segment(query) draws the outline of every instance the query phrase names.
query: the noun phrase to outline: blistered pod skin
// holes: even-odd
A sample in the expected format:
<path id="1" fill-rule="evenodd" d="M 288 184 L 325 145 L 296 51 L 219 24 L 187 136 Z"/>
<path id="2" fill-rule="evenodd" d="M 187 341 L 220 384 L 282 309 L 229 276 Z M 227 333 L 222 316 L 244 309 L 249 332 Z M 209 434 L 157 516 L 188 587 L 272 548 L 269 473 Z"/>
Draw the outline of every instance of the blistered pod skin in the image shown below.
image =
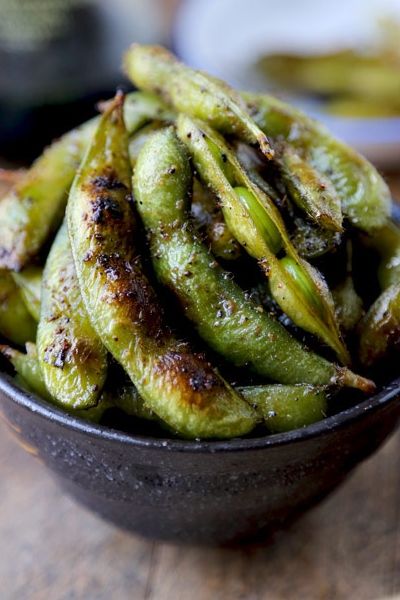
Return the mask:
<path id="1" fill-rule="evenodd" d="M 184 309 L 186 315 L 195 325 L 199 333 L 210 346 L 236 365 L 248 366 L 261 375 L 285 383 L 307 382 L 317 384 L 340 383 L 344 371 L 306 349 L 269 315 L 247 298 L 242 290 L 218 264 L 188 225 L 188 195 L 190 188 L 188 177 L 188 160 L 184 149 L 171 127 L 155 134 L 149 139 L 138 156 L 134 178 L 134 184 L 137 206 L 150 239 L 150 249 L 154 266 L 160 281 L 174 292 Z"/>
<path id="2" fill-rule="evenodd" d="M 391 196 L 389 188 L 374 166 L 354 149 L 332 136 L 324 126 L 293 107 L 272 96 L 243 93 L 242 97 L 247 101 L 248 108 L 254 120 L 267 135 L 285 140 L 306 159 L 313 168 L 331 182 L 341 201 L 342 211 L 353 226 L 367 232 L 371 232 L 385 224 L 391 213 Z"/>
<path id="3" fill-rule="evenodd" d="M 128 154 L 128 139 L 122 116 L 123 97 L 119 95 L 103 116 L 88 152 L 72 188 L 67 208 L 69 229 L 75 264 L 82 294 L 91 322 L 107 349 L 125 369 L 147 406 L 174 431 L 187 438 L 227 438 L 245 434 L 253 428 L 257 420 L 256 413 L 215 371 L 204 357 L 193 352 L 187 343 L 176 339 L 167 326 L 160 303 L 143 270 L 140 258 L 135 246 L 135 219 L 131 204 L 131 173 Z"/>
<path id="4" fill-rule="evenodd" d="M 75 409 L 91 408 L 97 404 L 107 375 L 107 351 L 91 324 L 82 299 L 74 264 L 66 223 L 64 222 L 57 235 L 48 256 L 43 277 L 41 311 L 37 337 L 38 358 L 46 386 L 54 400 L 62 406 Z"/>
<path id="5" fill-rule="evenodd" d="M 246 105 L 236 92 L 223 82 L 200 71 L 194 70 L 181 63 L 167 50 L 158 46 L 150 46 L 134 44 L 127 51 L 124 58 L 125 72 L 135 85 L 141 89 L 160 94 L 164 101 L 178 111 L 206 120 L 215 128 L 226 133 L 231 134 L 251 144 L 257 144 L 267 158 L 271 158 L 273 153 L 266 136 L 250 117 L 246 109 Z"/>

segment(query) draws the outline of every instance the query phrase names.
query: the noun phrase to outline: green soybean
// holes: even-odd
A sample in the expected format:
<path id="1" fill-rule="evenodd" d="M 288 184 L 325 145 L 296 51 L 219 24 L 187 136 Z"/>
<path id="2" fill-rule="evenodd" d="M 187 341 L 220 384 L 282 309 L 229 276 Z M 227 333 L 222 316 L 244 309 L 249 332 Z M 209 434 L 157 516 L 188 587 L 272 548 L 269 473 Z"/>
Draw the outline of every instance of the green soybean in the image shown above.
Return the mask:
<path id="1" fill-rule="evenodd" d="M 269 158 L 273 155 L 267 137 L 249 116 L 245 104 L 236 92 L 223 82 L 202 72 L 191 69 L 178 61 L 172 54 L 162 47 L 133 44 L 125 54 L 124 63 L 125 71 L 135 85 L 144 90 L 160 94 L 165 102 L 178 111 L 186 113 L 191 116 L 207 120 L 213 127 L 242 139 L 252 144 L 258 144 L 262 152 Z"/>
<path id="2" fill-rule="evenodd" d="M 128 153 L 128 139 L 122 116 L 123 100 L 119 95 L 102 118 L 80 171 L 74 182 L 68 204 L 68 223 L 75 265 L 84 302 L 94 328 L 108 350 L 125 369 L 147 406 L 173 430 L 186 437 L 231 437 L 249 432 L 256 424 L 256 413 L 214 370 L 204 357 L 193 352 L 187 344 L 173 335 L 166 322 L 155 292 L 145 274 L 137 251 L 134 246 L 136 222 L 130 205 L 131 175 Z"/>
<path id="3" fill-rule="evenodd" d="M 61 405 L 76 409 L 90 408 L 97 404 L 107 373 L 107 351 L 92 327 L 83 302 L 75 270 L 66 223 L 64 222 L 55 239 L 47 259 L 43 277 L 42 296 L 42 304 L 37 337 L 37 346 L 39 361 L 43 374 L 45 383 L 52 397 Z"/>
<path id="4" fill-rule="evenodd" d="M 304 348 L 278 322 L 247 298 L 243 291 L 217 263 L 187 224 L 190 183 L 188 160 L 183 147 L 178 141 L 172 128 L 157 133 L 148 140 L 138 156 L 134 178 L 134 186 L 138 209 L 150 239 L 150 250 L 156 273 L 162 283 L 170 288 L 177 296 L 187 316 L 195 325 L 200 334 L 212 348 L 237 365 L 250 367 L 264 376 L 286 383 L 306 382 L 318 384 L 346 380 L 349 372 L 335 366 Z"/>

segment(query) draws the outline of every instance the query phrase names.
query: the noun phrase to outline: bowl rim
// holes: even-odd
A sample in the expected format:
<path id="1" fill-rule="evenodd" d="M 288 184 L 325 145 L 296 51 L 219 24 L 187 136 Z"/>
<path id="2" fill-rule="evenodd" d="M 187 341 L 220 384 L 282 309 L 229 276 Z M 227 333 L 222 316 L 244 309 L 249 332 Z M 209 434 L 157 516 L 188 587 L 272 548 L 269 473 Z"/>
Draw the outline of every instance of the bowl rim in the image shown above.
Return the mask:
<path id="1" fill-rule="evenodd" d="M 400 399 L 400 377 L 383 387 L 378 393 L 351 407 L 308 426 L 283 433 L 271 434 L 250 438 L 234 438 L 226 440 L 193 440 L 175 439 L 168 437 L 154 437 L 124 432 L 110 427 L 88 422 L 78 417 L 69 414 L 33 393 L 27 391 L 20 386 L 10 374 L 0 372 L 0 392 L 17 405 L 43 418 L 64 428 L 102 440 L 144 449 L 191 453 L 201 453 L 210 454 L 274 448 L 319 437 L 346 427 L 350 424 L 363 418 L 369 414 L 388 405 L 392 402 Z"/>

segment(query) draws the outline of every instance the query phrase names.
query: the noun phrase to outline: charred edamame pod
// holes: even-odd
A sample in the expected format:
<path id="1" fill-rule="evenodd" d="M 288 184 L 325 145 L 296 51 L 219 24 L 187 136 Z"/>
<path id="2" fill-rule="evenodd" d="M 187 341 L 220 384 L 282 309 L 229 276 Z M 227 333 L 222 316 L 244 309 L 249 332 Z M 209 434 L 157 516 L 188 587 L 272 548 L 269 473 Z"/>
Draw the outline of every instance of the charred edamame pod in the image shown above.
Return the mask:
<path id="1" fill-rule="evenodd" d="M 51 395 L 60 405 L 76 409 L 90 408 L 97 404 L 107 375 L 107 352 L 91 325 L 82 300 L 70 245 L 66 223 L 64 222 L 57 235 L 48 256 L 43 276 L 42 297 L 42 304 L 37 336 L 37 346 L 39 363 L 42 370 L 45 383 Z"/>
<path id="2" fill-rule="evenodd" d="M 119 95 L 112 106 L 103 115 L 86 157 L 74 182 L 68 204 L 68 223 L 75 264 L 83 299 L 93 326 L 106 347 L 127 372 L 147 406 L 172 429 L 187 437 L 230 437 L 246 433 L 254 427 L 257 419 L 255 412 L 214 370 L 204 357 L 193 352 L 186 343 L 176 339 L 167 326 L 155 293 L 145 275 L 134 243 L 135 220 L 130 203 L 131 175 L 128 153 L 128 140 L 122 117 L 123 97 Z"/>
<path id="3" fill-rule="evenodd" d="M 57 229 L 62 220 L 68 196 L 68 191 L 85 150 L 89 143 L 98 122 L 95 118 L 65 135 L 46 149 L 27 172 L 7 194 L 0 203 L 0 269 L 8 269 L 19 271 L 35 257 L 50 234 Z M 134 131 L 151 119 L 159 117 L 167 118 L 168 114 L 160 101 L 153 96 L 137 92 L 130 95 L 129 100 L 126 104 L 126 116 L 129 132 Z"/>
<path id="4" fill-rule="evenodd" d="M 331 135 L 323 125 L 313 120 L 297 109 L 271 96 L 246 93 L 242 96 L 247 100 L 250 113 L 263 131 L 273 138 L 283 139 L 300 152 L 313 168 L 330 180 L 340 198 L 343 212 L 355 227 L 368 232 L 385 224 L 391 212 L 391 197 L 388 187 L 376 169 L 363 157 L 354 150 Z"/>
<path id="5" fill-rule="evenodd" d="M 274 385 L 240 387 L 236 389 L 249 404 L 253 406 L 268 429 L 272 433 L 282 432 L 305 426 L 326 417 L 327 401 L 325 388 L 308 385 Z M 130 416 L 148 420 L 156 420 L 155 414 L 148 408 L 133 385 L 118 385 L 112 389 L 105 389 L 96 407 L 84 410 L 76 410 L 66 407 L 67 411 L 75 416 L 94 422 L 99 422 L 106 411 L 111 408 L 118 408 Z M 8 346 L 0 345 L 0 353 L 9 360 L 17 373 L 17 379 L 24 387 L 50 402 L 54 402 L 45 384 L 42 372 L 40 368 L 35 344 L 27 343 L 25 354 Z"/>
<path id="6" fill-rule="evenodd" d="M 68 406 L 62 407 L 68 412 L 73 415 L 92 422 L 99 422 L 106 411 L 111 408 L 119 408 L 129 415 L 144 419 L 151 420 L 155 418 L 154 413 L 147 408 L 133 385 L 113 386 L 113 390 L 109 389 L 104 390 L 96 406 L 88 409 L 74 409 Z M 55 401 L 47 389 L 39 362 L 36 345 L 32 343 L 26 343 L 26 354 L 8 346 L 0 345 L 0 353 L 10 361 L 17 374 L 17 381 L 24 387 L 48 401 L 55 404 Z"/>
<path id="7" fill-rule="evenodd" d="M 125 55 L 124 64 L 126 73 L 139 88 L 162 95 L 164 101 L 175 109 L 195 117 L 207 120 L 213 127 L 243 140 L 251 144 L 257 144 L 268 159 L 273 155 L 267 137 L 249 116 L 245 104 L 238 94 L 225 83 L 200 71 L 196 71 L 179 62 L 172 54 L 162 47 L 154 46 L 148 46 L 133 44 Z"/>
<path id="8" fill-rule="evenodd" d="M 193 120 L 183 115 L 179 115 L 177 122 L 178 135 L 189 149 L 198 173 L 215 192 L 220 200 L 225 219 L 234 236 L 250 255 L 257 259 L 261 267 L 269 279 L 271 293 L 282 309 L 297 325 L 319 337 L 334 349 L 341 361 L 345 364 L 349 362 L 349 354 L 340 336 L 330 292 L 322 276 L 308 263 L 299 257 L 290 240 L 279 212 L 267 195 L 253 183 L 223 139 L 214 132 L 203 122 Z M 225 157 L 223 163 L 215 159 L 215 145 L 219 149 L 221 157 Z M 230 166 L 229 173 L 225 166 L 227 162 Z M 281 250 L 285 254 L 280 258 Z"/>
<path id="9" fill-rule="evenodd" d="M 173 290 L 182 304 L 189 319 L 193 321 L 198 331 L 211 347 L 236 364 L 242 366 L 247 365 L 264 376 L 286 383 L 307 382 L 316 384 L 342 382 L 347 379 L 349 371 L 339 368 L 307 350 L 297 341 L 276 321 L 251 301 L 230 277 L 216 262 L 188 225 L 188 196 L 192 185 L 187 155 L 171 127 L 153 135 L 144 146 L 137 160 L 134 178 L 134 186 L 138 209 L 150 238 L 150 250 L 157 275 L 162 282 Z"/>

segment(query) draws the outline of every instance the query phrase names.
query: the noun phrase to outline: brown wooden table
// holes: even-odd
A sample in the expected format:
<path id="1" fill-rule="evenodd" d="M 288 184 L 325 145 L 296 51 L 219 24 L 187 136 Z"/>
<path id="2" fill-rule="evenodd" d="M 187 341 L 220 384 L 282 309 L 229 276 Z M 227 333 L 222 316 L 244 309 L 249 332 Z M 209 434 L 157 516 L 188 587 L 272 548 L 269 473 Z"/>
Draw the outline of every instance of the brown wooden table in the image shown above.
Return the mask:
<path id="1" fill-rule="evenodd" d="M 337 492 L 291 527 L 263 545 L 249 546 L 234 549 L 184 548 L 144 540 L 127 534 L 102 521 L 63 495 L 42 465 L 17 445 L 5 426 L 0 424 L 0 600 L 123 600 L 127 599 L 178 600 L 385 600 L 400 598 L 400 431 L 373 457 L 363 464 Z M 400 193 L 399 178 L 392 178 L 393 187 Z"/>

